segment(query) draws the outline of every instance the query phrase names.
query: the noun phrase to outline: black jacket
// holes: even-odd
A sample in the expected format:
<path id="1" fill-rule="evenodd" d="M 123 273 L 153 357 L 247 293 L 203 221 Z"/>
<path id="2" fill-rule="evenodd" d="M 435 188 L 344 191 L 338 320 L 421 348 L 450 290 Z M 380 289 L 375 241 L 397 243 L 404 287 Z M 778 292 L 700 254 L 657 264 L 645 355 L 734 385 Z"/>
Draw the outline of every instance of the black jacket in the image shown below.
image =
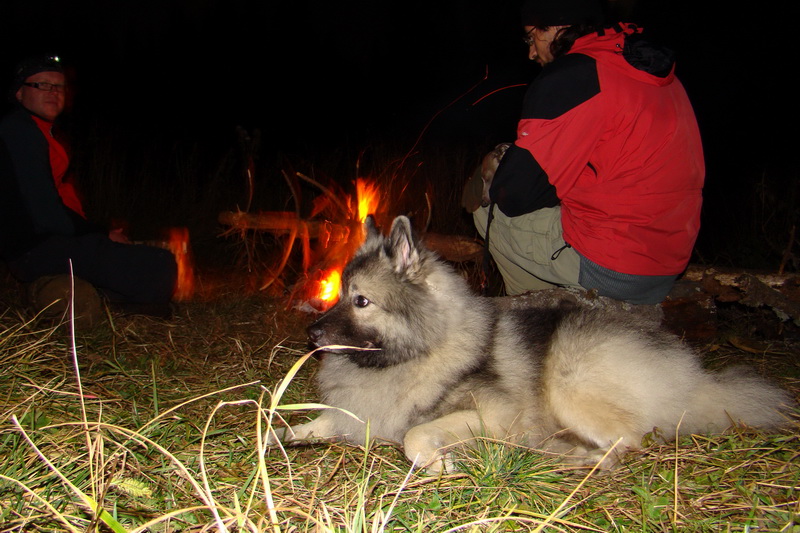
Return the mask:
<path id="1" fill-rule="evenodd" d="M 76 235 L 102 231 L 63 204 L 55 186 L 50 163 L 48 142 L 26 110 L 19 108 L 4 116 L 0 123 L 0 257 L 13 260 L 53 235 Z"/>

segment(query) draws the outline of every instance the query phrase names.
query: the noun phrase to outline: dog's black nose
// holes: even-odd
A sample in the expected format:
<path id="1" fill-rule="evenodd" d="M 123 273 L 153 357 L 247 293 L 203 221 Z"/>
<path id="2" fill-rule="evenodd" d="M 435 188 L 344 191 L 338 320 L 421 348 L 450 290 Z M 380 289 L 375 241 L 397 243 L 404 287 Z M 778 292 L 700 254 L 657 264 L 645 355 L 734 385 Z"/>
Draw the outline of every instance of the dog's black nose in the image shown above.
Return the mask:
<path id="1" fill-rule="evenodd" d="M 319 342 L 323 334 L 323 328 L 316 323 L 310 325 L 307 329 L 307 333 L 309 341 L 315 346 L 319 346 Z"/>

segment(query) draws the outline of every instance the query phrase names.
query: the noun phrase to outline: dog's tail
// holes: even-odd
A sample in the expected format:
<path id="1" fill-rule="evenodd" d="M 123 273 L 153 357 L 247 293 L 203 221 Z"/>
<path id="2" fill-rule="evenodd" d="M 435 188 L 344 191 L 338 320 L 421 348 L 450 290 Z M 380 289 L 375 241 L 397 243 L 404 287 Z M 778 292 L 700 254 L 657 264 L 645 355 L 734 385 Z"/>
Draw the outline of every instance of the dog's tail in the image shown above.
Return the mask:
<path id="1" fill-rule="evenodd" d="M 681 426 L 681 433 L 704 433 L 721 431 L 735 423 L 765 429 L 778 429 L 790 423 L 789 412 L 797 406 L 789 393 L 765 380 L 746 367 L 729 367 L 720 372 L 707 374 L 705 379 L 694 390 L 688 403 L 688 409 Z"/>

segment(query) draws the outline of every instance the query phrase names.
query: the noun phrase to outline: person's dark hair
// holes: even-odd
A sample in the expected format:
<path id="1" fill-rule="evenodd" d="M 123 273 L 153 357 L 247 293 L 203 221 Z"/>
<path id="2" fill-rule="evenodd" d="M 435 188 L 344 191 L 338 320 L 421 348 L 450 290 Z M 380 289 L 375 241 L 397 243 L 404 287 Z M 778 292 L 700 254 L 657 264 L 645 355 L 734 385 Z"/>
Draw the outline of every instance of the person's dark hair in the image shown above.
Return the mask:
<path id="1" fill-rule="evenodd" d="M 578 24 L 570 26 L 564 28 L 557 33 L 550 46 L 550 53 L 556 58 L 567 54 L 577 39 L 586 35 L 602 31 L 602 24 Z"/>
<path id="2" fill-rule="evenodd" d="M 532 26 L 542 30 L 555 26 L 566 26 L 558 32 L 550 46 L 550 51 L 554 58 L 566 54 L 579 37 L 600 31 L 603 27 L 604 15 L 601 0 L 525 0 L 521 7 L 521 22 L 523 26 Z"/>

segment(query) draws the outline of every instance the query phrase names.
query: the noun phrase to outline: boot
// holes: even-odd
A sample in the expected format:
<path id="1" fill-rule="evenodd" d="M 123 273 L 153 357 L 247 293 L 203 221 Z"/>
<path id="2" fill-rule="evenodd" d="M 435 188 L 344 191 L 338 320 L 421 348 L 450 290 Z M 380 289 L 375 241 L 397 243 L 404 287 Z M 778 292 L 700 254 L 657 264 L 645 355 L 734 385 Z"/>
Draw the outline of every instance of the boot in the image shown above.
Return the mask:
<path id="1" fill-rule="evenodd" d="M 75 327 L 82 330 L 91 328 L 101 323 L 105 315 L 102 301 L 96 289 L 89 283 L 79 278 L 74 278 L 69 275 L 63 275 L 47 276 L 37 279 L 28 286 L 28 295 L 29 305 L 38 318 L 58 322 L 68 322 L 70 318 L 69 305 L 74 302 Z"/>

